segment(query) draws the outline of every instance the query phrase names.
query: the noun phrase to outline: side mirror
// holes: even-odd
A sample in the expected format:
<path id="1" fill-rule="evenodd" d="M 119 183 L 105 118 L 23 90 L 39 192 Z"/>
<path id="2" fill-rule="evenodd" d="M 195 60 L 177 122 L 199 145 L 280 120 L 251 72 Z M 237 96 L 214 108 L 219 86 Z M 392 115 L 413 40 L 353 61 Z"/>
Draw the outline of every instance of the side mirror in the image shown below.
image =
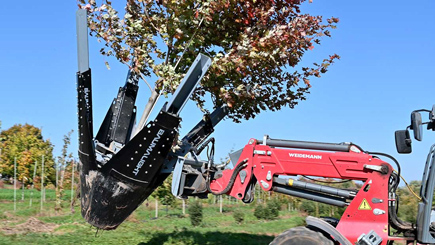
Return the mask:
<path id="1" fill-rule="evenodd" d="M 413 130 L 414 134 L 414 138 L 419 141 L 423 140 L 422 139 L 423 130 L 422 123 L 421 114 L 418 112 L 412 112 L 411 117 L 411 129 Z"/>
<path id="2" fill-rule="evenodd" d="M 399 131 L 395 131 L 395 139 L 397 152 L 403 154 L 408 154 L 412 152 L 412 148 L 411 146 L 412 140 L 411 142 L 409 131 L 407 130 L 397 130 Z"/>

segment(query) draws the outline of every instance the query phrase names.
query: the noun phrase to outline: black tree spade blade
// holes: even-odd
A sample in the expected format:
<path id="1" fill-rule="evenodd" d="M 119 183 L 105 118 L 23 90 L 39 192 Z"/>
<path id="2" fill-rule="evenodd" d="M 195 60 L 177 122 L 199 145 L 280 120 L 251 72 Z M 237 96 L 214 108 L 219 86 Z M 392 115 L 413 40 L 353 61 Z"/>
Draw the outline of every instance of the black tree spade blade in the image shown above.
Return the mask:
<path id="1" fill-rule="evenodd" d="M 161 111 L 154 121 L 149 122 L 138 134 L 109 161 L 100 169 L 81 173 L 82 179 L 81 183 L 82 197 L 81 195 L 82 216 L 91 224 L 99 228 L 107 230 L 114 229 L 122 223 L 163 181 L 168 176 L 160 173 L 162 167 L 175 139 L 177 128 L 180 122 L 180 118 L 168 113 Z"/>
<path id="2" fill-rule="evenodd" d="M 95 139 L 93 133 L 92 106 L 91 75 L 89 65 L 87 9 L 79 9 L 76 15 L 77 33 L 78 73 L 77 77 L 79 141 L 81 214 L 91 224 L 102 229 L 114 229 L 126 219 L 164 180 L 171 172 L 167 170 L 162 172 L 162 168 L 176 138 L 177 130 L 181 120 L 178 115 L 211 65 L 211 59 L 203 54 L 199 54 L 180 83 L 171 100 L 160 112 L 156 119 L 142 128 L 147 117 L 143 117 L 138 126 L 139 132 L 130 140 L 133 131 L 136 114 L 135 100 L 138 89 L 138 77 L 134 74 L 129 72 L 126 83 L 119 91 L 105 118 Z"/>

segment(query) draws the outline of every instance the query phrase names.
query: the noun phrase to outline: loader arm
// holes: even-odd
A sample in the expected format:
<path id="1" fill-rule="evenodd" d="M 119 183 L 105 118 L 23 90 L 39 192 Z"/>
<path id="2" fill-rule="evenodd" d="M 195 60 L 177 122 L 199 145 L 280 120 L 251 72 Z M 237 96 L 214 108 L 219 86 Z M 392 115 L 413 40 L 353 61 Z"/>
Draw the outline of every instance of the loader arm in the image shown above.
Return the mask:
<path id="1" fill-rule="evenodd" d="M 359 236 L 363 233 L 367 234 L 372 230 L 381 237 L 384 241 L 388 240 L 388 219 L 388 187 L 393 168 L 387 163 L 364 152 L 356 146 L 350 143 L 337 144 L 283 140 L 267 139 L 261 140 L 251 139 L 243 149 L 235 168 L 230 170 L 223 170 L 218 178 L 212 178 L 209 184 L 211 193 L 219 193 L 228 188 L 228 183 L 234 183 L 225 193 L 237 199 L 244 200 L 252 200 L 251 185 L 259 184 L 263 190 L 276 192 L 307 199 L 327 204 L 346 208 L 336 229 L 353 244 L 357 241 Z M 295 179 L 296 175 L 363 181 L 363 186 L 358 190 L 346 190 L 328 186 L 311 183 Z"/>
<path id="2" fill-rule="evenodd" d="M 175 168 L 173 180 L 173 194 L 179 197 L 198 196 L 206 198 L 208 193 L 216 195 L 227 194 L 246 203 L 254 201 L 254 191 L 257 184 L 265 191 L 272 191 L 340 207 L 346 208 L 339 222 L 333 227 L 313 218 L 309 220 L 312 225 L 319 225 L 318 229 L 328 233 L 342 244 L 366 244 L 358 242 L 374 237 L 380 242 L 371 244 L 385 244 L 392 240 L 413 240 L 416 231 L 413 225 L 399 220 L 396 215 L 396 203 L 393 188 L 396 184 L 397 175 L 393 171 L 391 165 L 377 157 L 364 151 L 359 147 L 351 143 L 328 143 L 273 139 L 266 136 L 262 139 L 250 139 L 247 145 L 240 151 L 233 153 L 230 157 L 234 162 L 234 169 L 225 169 L 211 165 L 207 162 L 199 163 L 190 158 L 180 158 Z M 346 180 L 362 181 L 362 186 L 358 189 L 343 189 L 314 183 L 295 178 L 297 176 L 310 176 Z M 400 237 L 390 236 L 390 228 L 405 233 L 412 237 Z"/>

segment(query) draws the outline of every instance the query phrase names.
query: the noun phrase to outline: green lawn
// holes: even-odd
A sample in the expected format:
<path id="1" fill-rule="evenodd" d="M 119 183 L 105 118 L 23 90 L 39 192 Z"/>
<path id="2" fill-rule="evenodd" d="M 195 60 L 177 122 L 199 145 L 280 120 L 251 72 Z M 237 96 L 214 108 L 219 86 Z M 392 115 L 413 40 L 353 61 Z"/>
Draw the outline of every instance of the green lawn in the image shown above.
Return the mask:
<path id="1" fill-rule="evenodd" d="M 219 206 L 204 204 L 204 220 L 202 225 L 198 227 L 193 227 L 188 217 L 182 215 L 181 204 L 167 210 L 162 205 L 159 214 L 160 218 L 154 219 L 155 211 L 152 206 L 154 202 L 150 201 L 148 206 L 144 205 L 140 207 L 117 229 L 113 231 L 100 231 L 96 235 L 96 228 L 91 227 L 81 217 L 79 207 L 75 208 L 75 214 L 70 214 L 69 207 L 65 207 L 61 214 L 54 214 L 54 193 L 47 190 L 46 202 L 41 213 L 39 199 L 34 199 L 32 207 L 29 207 L 29 196 L 25 195 L 25 200 L 21 202 L 21 191 L 17 192 L 17 211 L 14 213 L 13 194 L 11 200 L 10 195 L 11 190 L 0 190 L 0 244 L 239 244 L 269 244 L 276 235 L 294 226 L 303 225 L 305 219 L 295 212 L 281 211 L 279 219 L 271 221 L 258 221 L 253 215 L 254 204 L 246 205 L 239 203 L 225 204 L 223 214 L 219 213 Z M 240 208 L 245 214 L 245 221 L 241 224 L 236 224 L 231 212 Z M 63 205 L 68 206 L 70 201 L 65 201 Z M 64 200 L 70 199 L 68 193 Z M 39 197 L 36 191 L 34 197 Z"/>

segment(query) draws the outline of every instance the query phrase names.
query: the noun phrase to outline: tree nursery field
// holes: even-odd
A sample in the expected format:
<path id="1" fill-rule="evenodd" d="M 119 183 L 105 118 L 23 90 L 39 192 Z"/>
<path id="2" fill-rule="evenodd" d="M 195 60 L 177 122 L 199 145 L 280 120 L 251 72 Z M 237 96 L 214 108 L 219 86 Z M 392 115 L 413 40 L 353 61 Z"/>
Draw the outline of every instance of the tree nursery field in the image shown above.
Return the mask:
<path id="1" fill-rule="evenodd" d="M 258 220 L 254 215 L 255 205 L 246 205 L 242 203 L 229 203 L 225 199 L 222 213 L 219 212 L 219 205 L 203 202 L 203 220 L 201 224 L 195 227 L 191 224 L 187 210 L 193 198 L 187 201 L 186 214 L 182 215 L 182 206 L 178 205 L 167 208 L 160 204 L 159 217 L 155 219 L 155 211 L 154 200 L 147 201 L 132 214 L 120 227 L 112 231 L 99 231 L 87 224 L 81 216 L 79 206 L 75 205 L 75 211 L 72 215 L 69 205 L 69 192 L 65 193 L 62 212 L 55 213 L 55 196 L 53 190 L 46 190 L 46 200 L 41 211 L 40 195 L 37 190 L 33 196 L 32 207 L 29 207 L 29 195 L 30 191 L 26 190 L 24 202 L 21 198 L 21 190 L 17 191 L 17 200 L 16 209 L 14 213 L 13 190 L 0 189 L 0 244 L 269 244 L 275 236 L 292 227 L 304 225 L 304 218 L 297 212 L 285 210 L 281 210 L 278 217 L 273 220 Z M 233 212 L 243 213 L 244 220 L 240 223 L 236 223 Z"/>

